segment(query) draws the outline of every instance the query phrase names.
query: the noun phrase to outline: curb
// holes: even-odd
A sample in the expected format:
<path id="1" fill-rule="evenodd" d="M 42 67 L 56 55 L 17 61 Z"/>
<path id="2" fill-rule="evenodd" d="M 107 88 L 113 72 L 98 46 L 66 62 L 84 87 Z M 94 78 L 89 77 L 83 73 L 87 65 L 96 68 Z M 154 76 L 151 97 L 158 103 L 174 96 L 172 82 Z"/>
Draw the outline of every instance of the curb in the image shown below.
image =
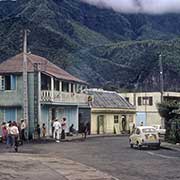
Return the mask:
<path id="1" fill-rule="evenodd" d="M 161 148 L 163 149 L 167 149 L 176 151 L 180 151 L 180 146 L 174 144 L 166 143 L 161 143 Z"/>
<path id="2" fill-rule="evenodd" d="M 110 134 L 108 135 L 98 135 L 100 136 L 96 135 L 91 135 L 86 137 L 86 139 L 85 139 L 81 137 L 73 138 L 69 138 L 68 140 L 68 138 L 64 141 L 73 141 L 82 140 L 83 141 L 87 139 L 103 138 L 112 137 L 124 137 L 129 135 L 125 134 Z"/>
<path id="3" fill-rule="evenodd" d="M 90 139 L 100 138 L 115 137 L 125 137 L 130 135 L 126 134 L 105 134 L 103 135 L 87 135 L 86 139 L 81 136 L 76 136 L 78 137 L 74 136 L 70 137 L 71 136 L 66 136 L 66 139 L 62 140 L 59 141 L 62 142 L 67 142 L 80 141 L 84 141 Z M 55 139 L 48 138 L 46 139 L 42 140 L 44 139 L 30 141 L 30 143 L 54 143 L 55 141 Z"/>

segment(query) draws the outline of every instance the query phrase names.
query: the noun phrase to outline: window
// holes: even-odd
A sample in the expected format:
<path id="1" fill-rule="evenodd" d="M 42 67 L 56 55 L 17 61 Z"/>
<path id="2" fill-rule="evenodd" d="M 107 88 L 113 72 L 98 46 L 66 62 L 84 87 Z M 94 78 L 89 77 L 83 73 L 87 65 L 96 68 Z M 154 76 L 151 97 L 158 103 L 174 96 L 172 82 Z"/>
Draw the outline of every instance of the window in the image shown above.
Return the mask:
<path id="1" fill-rule="evenodd" d="M 44 74 L 41 74 L 41 90 L 51 90 L 51 78 L 48 76 Z"/>
<path id="2" fill-rule="evenodd" d="M 73 94 L 74 90 L 74 86 L 72 82 L 71 84 L 71 91 Z"/>
<path id="3" fill-rule="evenodd" d="M 16 88 L 16 76 L 14 75 L 6 75 L 4 76 L 0 76 L 0 90 L 15 90 Z"/>
<path id="4" fill-rule="evenodd" d="M 5 111 L 5 118 L 6 122 L 11 121 L 16 121 L 17 120 L 16 116 L 16 112 L 17 112 L 16 108 L 6 108 Z"/>
<path id="5" fill-rule="evenodd" d="M 147 105 L 152 106 L 153 104 L 153 97 L 138 97 L 138 106 L 145 105 Z"/>
<path id="6" fill-rule="evenodd" d="M 119 116 L 118 115 L 114 115 L 114 124 L 120 123 L 119 122 Z"/>
<path id="7" fill-rule="evenodd" d="M 81 89 L 79 88 L 81 88 L 79 84 L 75 84 L 76 93 L 80 93 L 81 91 Z"/>
<path id="8" fill-rule="evenodd" d="M 67 82 L 62 82 L 62 91 L 65 92 L 69 92 L 69 83 Z"/>
<path id="9" fill-rule="evenodd" d="M 141 97 L 138 97 L 138 105 L 141 106 Z"/>
<path id="10" fill-rule="evenodd" d="M 59 80 L 55 79 L 54 80 L 54 90 L 59 91 L 60 89 Z"/>

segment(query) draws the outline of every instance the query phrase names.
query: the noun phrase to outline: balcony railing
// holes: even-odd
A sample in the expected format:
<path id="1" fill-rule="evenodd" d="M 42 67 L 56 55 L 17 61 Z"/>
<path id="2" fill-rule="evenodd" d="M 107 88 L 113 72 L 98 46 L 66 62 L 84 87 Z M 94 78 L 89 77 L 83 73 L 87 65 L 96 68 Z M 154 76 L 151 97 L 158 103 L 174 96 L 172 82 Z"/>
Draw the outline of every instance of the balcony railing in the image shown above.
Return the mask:
<path id="1" fill-rule="evenodd" d="M 65 103 L 82 104 L 88 104 L 88 95 L 83 93 L 76 93 L 64 92 L 54 91 L 52 94 L 52 91 L 41 91 L 41 101 L 46 102 L 60 102 Z"/>

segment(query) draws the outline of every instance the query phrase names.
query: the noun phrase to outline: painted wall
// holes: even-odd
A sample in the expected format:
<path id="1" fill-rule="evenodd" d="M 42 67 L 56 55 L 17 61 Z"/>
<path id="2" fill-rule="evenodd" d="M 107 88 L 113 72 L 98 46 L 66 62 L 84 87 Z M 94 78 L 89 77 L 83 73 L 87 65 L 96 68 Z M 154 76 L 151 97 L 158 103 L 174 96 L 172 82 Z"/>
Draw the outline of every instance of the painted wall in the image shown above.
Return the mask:
<path id="1" fill-rule="evenodd" d="M 121 131 L 123 130 L 122 125 L 122 116 L 125 115 L 126 115 L 127 121 L 126 125 L 126 129 L 127 131 L 131 129 L 133 124 L 134 122 L 135 124 L 135 113 L 133 114 L 117 113 L 118 112 L 112 113 L 106 113 L 103 112 L 99 113 L 91 113 L 91 134 L 97 134 L 98 128 L 98 117 L 99 115 L 103 115 L 104 116 L 104 133 L 110 134 L 114 133 L 114 129 L 115 125 L 114 120 L 114 116 L 117 115 L 119 120 L 117 125 L 119 130 Z M 103 132 L 100 132 L 101 135 Z"/>
<path id="2" fill-rule="evenodd" d="M 41 106 L 41 121 L 39 123 L 41 130 L 42 128 L 43 123 L 45 123 L 46 129 L 47 136 L 48 135 L 52 135 L 50 134 L 49 134 L 51 127 L 51 122 L 49 118 L 49 107 L 47 106 Z"/>
<path id="3" fill-rule="evenodd" d="M 41 105 L 41 116 L 40 127 L 42 127 L 42 124 L 45 123 L 46 125 L 47 131 L 47 135 L 51 135 L 51 130 L 52 114 L 52 108 L 55 109 L 56 113 L 56 119 L 57 117 L 60 122 L 64 116 L 65 117 L 66 117 L 67 122 L 66 120 L 67 125 L 66 132 L 69 132 L 69 126 L 70 128 L 71 124 L 74 124 L 74 128 L 78 130 L 78 107 L 76 106 L 66 107 L 68 106 L 48 105 Z"/>
<path id="4" fill-rule="evenodd" d="M 161 123 L 161 118 L 159 114 L 160 113 L 156 113 L 150 112 L 148 113 L 147 114 L 147 125 L 160 125 Z"/>
<path id="5" fill-rule="evenodd" d="M 158 112 L 157 106 L 158 105 L 156 104 L 161 102 L 161 96 L 160 92 L 142 92 L 140 93 L 123 93 L 119 94 L 122 95 L 124 97 L 128 97 L 130 103 L 136 106 L 136 113 L 137 111 L 136 120 L 136 125 L 140 125 L 141 120 L 144 124 L 145 125 L 156 125 L 154 124 L 160 125 L 161 123 L 161 118 Z M 138 105 L 138 97 L 153 97 L 153 105 Z M 164 95 L 166 97 L 180 97 L 180 93 L 170 92 L 165 92 Z"/>
<path id="6" fill-rule="evenodd" d="M 3 106 L 22 106 L 23 102 L 23 94 L 22 81 L 22 79 L 23 81 L 22 76 L 18 75 L 16 77 L 16 88 L 17 89 L 13 90 L 0 91 L 0 105 Z"/>

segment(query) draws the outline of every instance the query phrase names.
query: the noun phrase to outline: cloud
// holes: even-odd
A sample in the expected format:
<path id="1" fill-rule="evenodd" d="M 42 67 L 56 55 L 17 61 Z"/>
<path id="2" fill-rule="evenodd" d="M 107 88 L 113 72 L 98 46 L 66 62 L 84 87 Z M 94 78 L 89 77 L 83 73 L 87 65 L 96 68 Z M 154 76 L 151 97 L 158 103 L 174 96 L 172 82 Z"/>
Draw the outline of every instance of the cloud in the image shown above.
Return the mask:
<path id="1" fill-rule="evenodd" d="M 97 6 L 101 8 L 107 8 L 112 9 L 115 11 L 123 13 L 140 13 L 155 14 L 174 13 L 180 13 L 180 0 L 81 0 L 81 1 Z"/>

